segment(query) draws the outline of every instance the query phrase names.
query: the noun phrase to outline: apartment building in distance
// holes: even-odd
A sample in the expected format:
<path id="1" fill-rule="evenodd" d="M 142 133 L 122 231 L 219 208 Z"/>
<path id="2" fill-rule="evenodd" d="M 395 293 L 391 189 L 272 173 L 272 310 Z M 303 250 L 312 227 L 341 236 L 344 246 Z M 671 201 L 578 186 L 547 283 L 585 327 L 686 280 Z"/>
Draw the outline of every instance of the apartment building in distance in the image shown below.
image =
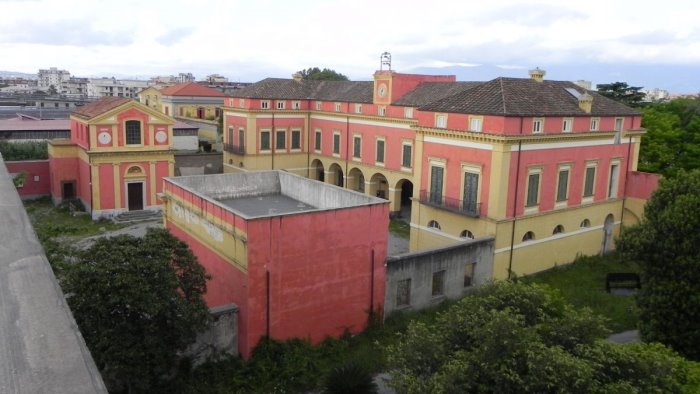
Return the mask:
<path id="1" fill-rule="evenodd" d="M 495 237 L 493 278 L 501 278 L 532 273 L 571 261 L 579 254 L 593 254 L 611 250 L 620 226 L 640 220 L 644 200 L 655 186 L 655 177 L 636 172 L 642 130 L 641 113 L 571 82 L 546 80 L 544 70 L 532 69 L 528 78 L 498 78 L 485 82 L 460 82 L 453 76 L 400 74 L 389 69 L 376 71 L 373 82 L 315 81 L 269 78 L 232 93 L 224 101 L 224 167 L 226 172 L 280 169 L 388 200 L 392 215 L 411 215 L 411 251 L 448 245 L 472 238 Z"/>

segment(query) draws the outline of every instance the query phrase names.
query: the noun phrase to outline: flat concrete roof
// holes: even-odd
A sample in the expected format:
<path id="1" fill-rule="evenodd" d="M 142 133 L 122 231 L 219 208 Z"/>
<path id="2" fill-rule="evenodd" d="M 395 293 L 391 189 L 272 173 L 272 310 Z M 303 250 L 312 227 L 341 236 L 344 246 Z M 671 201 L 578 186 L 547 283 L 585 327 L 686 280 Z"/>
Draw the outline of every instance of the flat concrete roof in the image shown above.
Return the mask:
<path id="1" fill-rule="evenodd" d="M 107 393 L 101 377 L 88 350 L 35 233 L 3 161 L 0 156 L 0 248 L 0 393 Z"/>
<path id="2" fill-rule="evenodd" d="M 166 178 L 166 180 L 235 213 L 241 217 L 250 219 L 295 214 L 306 212 L 349 208 L 369 205 L 388 204 L 388 200 L 375 197 L 303 177 L 283 171 L 265 171 L 173 177 Z"/>

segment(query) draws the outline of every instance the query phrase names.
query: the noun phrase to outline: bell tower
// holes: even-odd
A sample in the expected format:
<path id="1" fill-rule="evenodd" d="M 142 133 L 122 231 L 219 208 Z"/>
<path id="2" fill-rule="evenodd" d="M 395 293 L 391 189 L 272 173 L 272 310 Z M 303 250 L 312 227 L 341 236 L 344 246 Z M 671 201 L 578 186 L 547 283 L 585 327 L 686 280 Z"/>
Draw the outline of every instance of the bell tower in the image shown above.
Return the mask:
<path id="1" fill-rule="evenodd" d="M 391 69 L 391 55 L 389 52 L 385 52 L 380 55 L 380 69 L 374 73 L 374 104 L 391 104 L 391 93 L 393 72 Z"/>

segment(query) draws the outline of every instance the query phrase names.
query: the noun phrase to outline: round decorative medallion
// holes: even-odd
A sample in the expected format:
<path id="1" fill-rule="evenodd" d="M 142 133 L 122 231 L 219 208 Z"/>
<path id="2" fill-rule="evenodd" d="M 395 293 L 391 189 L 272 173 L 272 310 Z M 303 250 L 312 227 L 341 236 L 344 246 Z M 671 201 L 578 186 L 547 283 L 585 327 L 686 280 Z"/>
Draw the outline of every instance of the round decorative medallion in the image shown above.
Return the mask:
<path id="1" fill-rule="evenodd" d="M 167 133 L 161 130 L 157 132 L 156 131 L 155 138 L 158 143 L 162 143 L 166 141 L 167 139 Z"/>
<path id="2" fill-rule="evenodd" d="M 379 85 L 378 91 L 378 95 L 381 97 L 385 97 L 387 93 L 387 88 L 386 84 L 383 83 Z"/>
<path id="3" fill-rule="evenodd" d="M 98 134 L 98 139 L 101 144 L 105 145 L 110 143 L 112 138 L 109 132 L 102 132 Z"/>

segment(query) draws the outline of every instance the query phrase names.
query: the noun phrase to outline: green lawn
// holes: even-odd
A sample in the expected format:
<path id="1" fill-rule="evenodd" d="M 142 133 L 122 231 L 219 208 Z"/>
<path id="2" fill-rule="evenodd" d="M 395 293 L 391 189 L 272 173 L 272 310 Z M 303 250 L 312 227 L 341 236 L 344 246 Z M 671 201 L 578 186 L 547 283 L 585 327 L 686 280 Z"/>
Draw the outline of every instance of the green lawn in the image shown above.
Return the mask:
<path id="1" fill-rule="evenodd" d="M 45 239 L 63 236 L 73 236 L 86 237 L 100 233 L 102 229 L 109 231 L 125 227 L 125 224 L 116 224 L 108 220 L 93 221 L 89 215 L 83 212 L 73 213 L 65 206 L 54 206 L 48 198 L 43 198 L 37 200 L 25 201 L 24 205 L 35 230 L 40 239 Z"/>
<path id="2" fill-rule="evenodd" d="M 639 272 L 638 266 L 634 263 L 621 260 L 618 254 L 610 254 L 602 257 L 596 256 L 581 257 L 571 264 L 555 268 L 542 273 L 519 279 L 528 282 L 532 282 L 546 284 L 559 290 L 566 300 L 577 307 L 589 307 L 596 313 L 607 317 L 610 321 L 608 326 L 614 332 L 636 329 L 638 313 L 633 296 L 612 295 L 605 291 L 605 278 L 608 273 L 617 272 Z"/>
<path id="3" fill-rule="evenodd" d="M 389 227 L 389 231 L 401 237 L 408 239 L 410 235 L 410 228 L 409 224 L 402 220 L 394 219 L 390 221 Z"/>

